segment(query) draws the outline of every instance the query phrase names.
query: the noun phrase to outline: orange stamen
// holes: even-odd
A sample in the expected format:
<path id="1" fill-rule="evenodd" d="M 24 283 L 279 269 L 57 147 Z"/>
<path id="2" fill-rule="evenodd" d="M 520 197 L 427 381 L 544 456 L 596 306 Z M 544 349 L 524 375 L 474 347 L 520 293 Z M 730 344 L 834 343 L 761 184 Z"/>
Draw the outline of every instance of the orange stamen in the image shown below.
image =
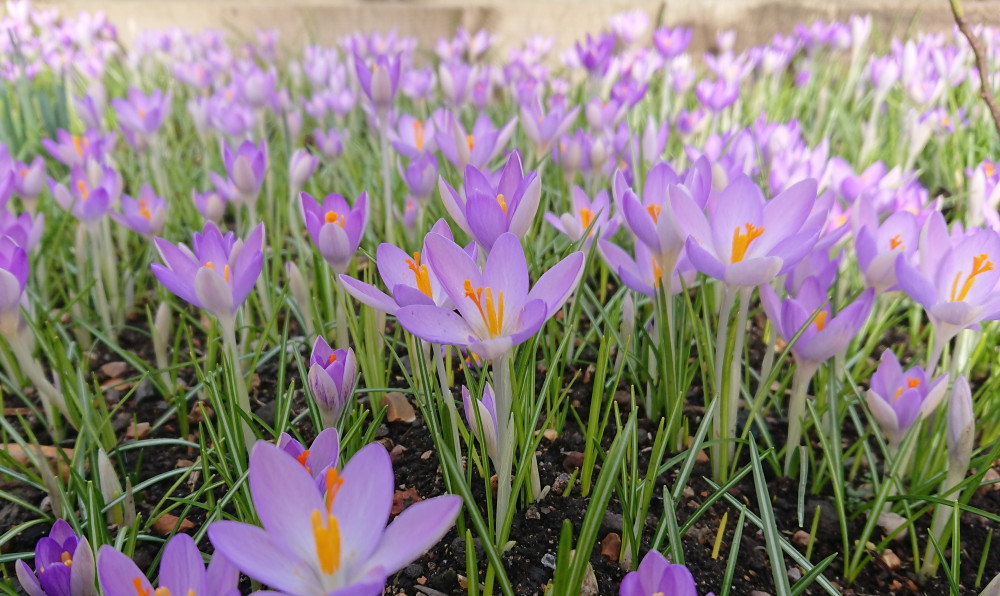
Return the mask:
<path id="1" fill-rule="evenodd" d="M 979 275 L 993 270 L 993 262 L 988 260 L 989 255 L 985 253 L 973 258 L 972 271 L 966 278 L 959 291 L 958 283 L 962 275 L 962 271 L 958 272 L 954 279 L 951 291 L 951 302 L 964 301 L 967 295 L 972 288 L 975 282 L 975 278 Z"/>
<path id="2" fill-rule="evenodd" d="M 413 125 L 414 138 L 415 146 L 418 151 L 422 151 L 422 149 L 424 142 L 424 124 L 419 120 L 414 120 Z"/>
<path id="3" fill-rule="evenodd" d="M 152 220 L 151 219 L 151 214 L 148 208 L 148 203 L 146 199 L 139 199 L 139 215 L 148 221 Z"/>
<path id="4" fill-rule="evenodd" d="M 827 322 L 828 315 L 828 311 L 823 310 L 817 314 L 813 321 L 817 331 L 823 331 Z"/>
<path id="5" fill-rule="evenodd" d="M 337 356 L 336 353 L 331 353 L 331 354 L 328 360 L 328 365 L 333 363 L 337 360 Z"/>
<path id="6" fill-rule="evenodd" d="M 658 217 L 662 210 L 661 206 L 653 204 L 648 206 L 646 210 L 650 215 L 654 222 L 654 223 L 658 223 Z"/>
<path id="7" fill-rule="evenodd" d="M 897 234 L 892 238 L 890 240 L 890 250 L 894 250 L 898 248 L 905 249 L 902 242 L 900 238 L 901 234 Z"/>
<path id="8" fill-rule="evenodd" d="M 86 201 L 89 196 L 89 190 L 85 181 L 80 179 L 77 183 L 77 187 L 82 201 Z"/>
<path id="9" fill-rule="evenodd" d="M 497 195 L 497 201 L 501 207 L 505 215 L 507 214 L 507 208 L 504 195 L 501 193 Z"/>
<path id="10" fill-rule="evenodd" d="M 579 210 L 582 225 L 585 230 L 590 227 L 590 225 L 593 219 L 593 215 L 590 209 L 584 207 Z M 592 234 L 593 230 L 589 233 Z"/>
<path id="11" fill-rule="evenodd" d="M 325 502 L 328 514 L 332 509 L 332 504 L 337 494 L 343 485 L 344 481 L 335 468 L 329 467 L 325 477 L 326 493 Z"/>
<path id="12" fill-rule="evenodd" d="M 324 219 L 325 223 L 334 223 L 338 225 L 343 229 L 345 229 L 345 219 L 343 215 L 331 210 L 326 212 Z"/>
<path id="13" fill-rule="evenodd" d="M 429 277 L 429 272 L 426 264 L 420 264 L 420 252 L 413 252 L 413 259 L 405 259 L 409 268 L 414 274 L 415 279 L 418 289 L 428 297 L 433 298 Z"/>
<path id="14" fill-rule="evenodd" d="M 504 304 L 502 291 L 499 292 L 495 303 L 491 288 L 473 288 L 470 280 L 466 280 L 464 286 L 465 292 L 465 296 L 472 300 L 476 306 L 491 338 L 494 338 L 500 335 L 503 327 L 503 316 Z"/>
<path id="15" fill-rule="evenodd" d="M 652 262 L 654 277 L 654 285 L 658 288 L 661 284 L 662 277 L 663 273 L 662 269 L 659 265 L 656 258 L 652 257 Z"/>
<path id="16" fill-rule="evenodd" d="M 310 453 L 310 452 L 307 448 L 296 458 L 299 463 L 308 470 L 309 469 L 306 463 Z"/>
<path id="17" fill-rule="evenodd" d="M 143 589 L 142 583 L 142 579 L 138 577 L 134 578 L 132 583 L 135 588 L 137 596 L 150 596 L 150 591 Z"/>
<path id="18" fill-rule="evenodd" d="M 68 567 L 72 568 L 72 558 L 69 552 L 65 551 L 61 553 L 60 559 L 62 563 Z"/>
<path id="19" fill-rule="evenodd" d="M 467 137 L 467 142 L 469 150 L 472 151 L 474 148 L 474 138 L 472 134 L 468 134 Z"/>
<path id="20" fill-rule="evenodd" d="M 741 262 L 744 258 L 750 244 L 764 233 L 764 227 L 757 227 L 750 223 L 745 224 L 746 234 L 741 233 L 739 227 L 735 228 L 733 238 L 733 242 L 731 263 Z"/>

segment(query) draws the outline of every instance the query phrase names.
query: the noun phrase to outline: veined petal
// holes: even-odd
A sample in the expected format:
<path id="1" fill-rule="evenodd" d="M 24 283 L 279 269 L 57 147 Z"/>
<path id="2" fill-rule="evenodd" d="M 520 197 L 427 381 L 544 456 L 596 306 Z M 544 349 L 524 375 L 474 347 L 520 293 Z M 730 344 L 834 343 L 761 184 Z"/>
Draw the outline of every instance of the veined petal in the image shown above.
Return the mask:
<path id="1" fill-rule="evenodd" d="M 394 490 L 394 478 L 389 454 L 381 444 L 371 443 L 358 451 L 344 467 L 340 477 L 343 483 L 332 502 L 332 515 L 338 519 L 342 545 L 341 564 L 344 569 L 354 569 L 369 559 L 379 543 L 390 514 Z M 412 541 L 419 540 L 415 535 L 407 539 Z"/>
<path id="2" fill-rule="evenodd" d="M 127 556 L 108 545 L 103 545 L 99 551 L 98 560 L 98 574 L 101 588 L 105 596 L 137 596 L 137 587 L 134 583 L 137 579 L 143 591 L 148 594 L 152 594 L 153 590 L 149 581 L 132 560 Z"/>
<path id="3" fill-rule="evenodd" d="M 318 569 L 314 569 L 304 560 L 296 555 L 270 534 L 262 529 L 248 524 L 230 521 L 218 521 L 209 525 L 208 534 L 214 547 L 223 554 L 246 575 L 276 590 L 297 595 L 314 595 L 325 594 L 321 579 L 317 575 Z M 304 540 L 312 537 L 311 525 L 308 534 L 299 539 Z M 134 590 L 130 593 L 123 593 L 119 596 L 136 596 Z"/>
<path id="4" fill-rule="evenodd" d="M 504 233 L 496 241 L 483 270 L 483 284 L 497 291 L 503 290 L 506 308 L 512 311 L 518 310 L 528 294 L 529 286 L 529 280 L 526 259 L 518 237 L 512 233 Z"/>
<path id="5" fill-rule="evenodd" d="M 382 567 L 386 575 L 391 575 L 419 557 L 437 543 L 453 526 L 462 505 L 462 498 L 452 495 L 445 495 L 426 500 L 412 505 L 402 512 L 386 529 L 375 551 L 371 553 L 363 573 L 377 567 Z"/>
<path id="6" fill-rule="evenodd" d="M 338 278 L 346 291 L 352 296 L 360 302 L 369 306 L 379 311 L 394 315 L 399 308 L 395 300 L 380 290 L 373 286 L 348 276 L 342 274 Z"/>
<path id="7" fill-rule="evenodd" d="M 583 268 L 586 260 L 584 254 L 578 251 L 569 255 L 544 273 L 538 280 L 527 295 L 526 301 L 540 300 L 545 304 L 548 316 L 553 316 L 576 289 L 583 274 Z"/>
<path id="8" fill-rule="evenodd" d="M 159 571 L 159 587 L 168 589 L 171 594 L 185 595 L 191 593 L 200 594 L 205 593 L 206 589 L 205 569 L 201 554 L 191 537 L 182 533 L 178 533 L 169 541 L 164 550 Z"/>
<path id="9" fill-rule="evenodd" d="M 471 339 L 476 337 L 476 333 L 460 315 L 450 310 L 435 306 L 416 305 L 403 307 L 397 310 L 396 315 L 398 321 L 408 332 L 428 342 L 444 345 L 466 346 Z"/>

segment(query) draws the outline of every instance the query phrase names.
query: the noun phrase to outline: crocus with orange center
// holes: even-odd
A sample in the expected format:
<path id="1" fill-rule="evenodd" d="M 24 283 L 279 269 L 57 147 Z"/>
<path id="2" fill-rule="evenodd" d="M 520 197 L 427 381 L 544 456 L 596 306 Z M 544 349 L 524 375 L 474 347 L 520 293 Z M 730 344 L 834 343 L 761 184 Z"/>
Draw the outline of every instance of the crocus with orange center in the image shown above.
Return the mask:
<path id="1" fill-rule="evenodd" d="M 895 263 L 900 254 L 910 255 L 916 251 L 920 229 L 917 217 L 908 211 L 897 211 L 880 224 L 874 218 L 871 225 L 862 226 L 855 236 L 855 249 L 859 268 L 864 275 L 865 282 L 879 294 L 895 289 L 897 281 L 895 267 Z"/>
<path id="2" fill-rule="evenodd" d="M 155 194 L 153 189 L 146 183 L 140 190 L 138 198 L 133 198 L 127 195 L 121 196 L 121 213 L 115 212 L 110 213 L 111 217 L 119 223 L 144 236 L 151 237 L 161 233 L 166 219 L 166 202 Z"/>
<path id="3" fill-rule="evenodd" d="M 482 170 L 488 167 L 489 163 L 503 151 L 514 132 L 517 121 L 516 117 L 507 122 L 501 129 L 497 129 L 487 114 L 479 114 L 471 131 L 466 130 L 455 114 L 448 114 L 444 119 L 444 126 L 439 125 L 435 133 L 435 141 L 442 155 L 460 171 L 464 170 L 470 165 L 477 169 Z"/>
<path id="4" fill-rule="evenodd" d="M 356 357 L 350 347 L 333 350 L 321 335 L 315 340 L 310 358 L 307 382 L 312 397 L 319 409 L 325 428 L 334 428 L 340 420 L 342 413 L 350 408 L 358 373 Z"/>
<path id="5" fill-rule="evenodd" d="M 36 544 L 34 554 L 34 571 L 22 560 L 18 560 L 15 566 L 17 578 L 25 592 L 30 596 L 97 596 L 98 592 L 95 586 L 95 563 L 92 551 L 87 540 L 76 535 L 66 520 L 58 519 L 53 525 L 48 536 L 40 539 Z"/>
<path id="6" fill-rule="evenodd" d="M 159 571 L 158 588 L 154 589 L 144 574 L 129 557 L 108 545 L 102 546 L 98 554 L 98 575 L 104 596 L 200 596 L 204 595 L 239 596 L 237 585 L 239 580 L 239 571 L 227 557 L 217 551 L 206 569 L 202 556 L 192 537 L 179 532 L 169 541 L 164 549 Z"/>
<path id="7" fill-rule="evenodd" d="M 392 506 L 395 483 L 389 456 L 382 444 L 372 443 L 359 450 L 339 473 L 333 468 L 327 468 L 322 489 L 296 458 L 270 443 L 259 441 L 250 454 L 249 475 L 250 492 L 262 527 L 231 521 L 214 522 L 207 531 L 215 548 L 247 575 L 278 592 L 303 596 L 326 596 L 337 593 L 379 594 L 390 576 L 432 547 L 452 528 L 461 506 L 461 498 L 449 494 L 410 505 L 386 528 Z"/>
<path id="8" fill-rule="evenodd" d="M 320 253 L 337 274 L 345 273 L 363 237 L 368 221 L 367 193 L 362 192 L 353 206 L 349 205 L 345 198 L 338 194 L 329 194 L 320 205 L 309 193 L 302 192 L 300 196 L 303 216 L 309 234 Z"/>
<path id="9" fill-rule="evenodd" d="M 557 230 L 568 237 L 573 243 L 583 240 L 583 248 L 589 247 L 595 238 L 609 237 L 613 235 L 618 228 L 618 220 L 612 217 L 610 211 L 611 206 L 608 192 L 604 190 L 597 192 L 591 200 L 583 189 L 578 186 L 574 186 L 571 192 L 572 202 L 572 211 L 559 215 L 549 212 L 544 215 L 545 220 Z"/>
<path id="10" fill-rule="evenodd" d="M 894 450 L 898 448 L 910 427 L 916 422 L 934 412 L 944 396 L 947 388 L 946 376 L 943 375 L 931 380 L 923 368 L 916 366 L 904 371 L 892 349 L 887 349 L 883 353 L 876 371 L 871 378 L 870 387 L 866 394 L 867 402 L 873 417 L 879 424 L 888 441 L 890 448 Z"/>
<path id="11" fill-rule="evenodd" d="M 328 477 L 327 470 L 331 468 L 336 470 L 338 466 L 339 450 L 339 434 L 336 428 L 326 428 L 319 433 L 307 449 L 301 443 L 286 433 L 281 433 L 277 442 L 277 446 L 295 458 L 312 476 L 320 490 L 325 490 L 327 483 L 335 478 Z"/>

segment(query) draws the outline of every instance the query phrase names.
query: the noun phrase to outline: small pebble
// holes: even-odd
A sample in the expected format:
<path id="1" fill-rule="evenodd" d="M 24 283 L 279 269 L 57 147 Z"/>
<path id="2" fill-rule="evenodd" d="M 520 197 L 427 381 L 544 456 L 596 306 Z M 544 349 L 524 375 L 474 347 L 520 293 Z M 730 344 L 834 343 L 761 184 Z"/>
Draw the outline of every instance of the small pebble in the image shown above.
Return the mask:
<path id="1" fill-rule="evenodd" d="M 569 486 L 570 474 L 563 473 L 556 478 L 552 484 L 552 492 L 558 495 L 562 495 L 565 491 L 568 486 Z"/>
<path id="2" fill-rule="evenodd" d="M 525 519 L 536 520 L 540 519 L 540 515 L 538 509 L 535 507 L 529 507 L 525 513 Z"/>
<path id="3" fill-rule="evenodd" d="M 583 465 L 584 453 L 576 451 L 566 452 L 566 454 L 562 464 L 565 471 L 572 472 Z"/>
<path id="4" fill-rule="evenodd" d="M 798 530 L 792 535 L 791 539 L 791 543 L 801 548 L 805 548 L 808 544 L 810 539 L 810 534 L 802 530 Z"/>
<path id="5" fill-rule="evenodd" d="M 541 557 L 541 564 L 545 567 L 555 570 L 556 568 L 556 556 L 550 553 L 547 553 Z"/>

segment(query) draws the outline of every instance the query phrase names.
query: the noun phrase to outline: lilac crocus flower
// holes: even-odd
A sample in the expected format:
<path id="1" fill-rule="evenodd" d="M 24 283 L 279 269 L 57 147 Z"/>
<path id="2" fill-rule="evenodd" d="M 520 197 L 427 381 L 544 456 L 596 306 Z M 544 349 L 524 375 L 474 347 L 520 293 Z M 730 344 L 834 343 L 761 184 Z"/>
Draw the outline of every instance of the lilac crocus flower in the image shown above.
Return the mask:
<path id="1" fill-rule="evenodd" d="M 166 204 L 165 200 L 157 196 L 150 185 L 144 184 L 140 190 L 138 198 L 133 198 L 127 195 L 121 197 L 122 213 L 110 212 L 111 217 L 121 224 L 142 235 L 147 237 L 161 234 L 166 218 Z"/>
<path id="2" fill-rule="evenodd" d="M 260 440 L 250 455 L 249 474 L 250 491 L 263 528 L 232 521 L 215 522 L 207 530 L 213 545 L 247 575 L 279 592 L 304 596 L 327 596 L 333 594 L 380 594 L 385 584 L 386 578 L 414 560 L 440 540 L 453 525 L 461 505 L 461 498 L 451 495 L 440 496 L 411 505 L 386 527 L 392 505 L 395 483 L 389 456 L 382 444 L 372 443 L 362 448 L 344 467 L 340 474 L 335 468 L 327 468 L 324 491 L 320 491 L 309 473 L 290 455 L 272 444 Z"/>
<path id="3" fill-rule="evenodd" d="M 425 152 L 412 160 L 404 170 L 400 162 L 399 168 L 401 176 L 406 184 L 412 197 L 421 203 L 427 202 L 436 185 L 438 178 L 438 167 L 437 160 L 431 152 Z"/>
<path id="4" fill-rule="evenodd" d="M 617 274 L 625 286 L 632 290 L 653 298 L 662 285 L 665 272 L 658 260 L 642 242 L 635 243 L 635 255 L 634 259 L 621 247 L 605 239 L 598 239 L 599 252 L 609 268 Z M 679 293 L 685 286 L 689 287 L 693 284 L 696 273 L 686 258 L 681 257 L 670 276 L 670 285 L 666 288 L 670 296 Z"/>
<path id="5" fill-rule="evenodd" d="M 92 551 L 86 538 L 79 538 L 65 520 L 58 519 L 53 525 L 48 536 L 41 539 L 36 543 L 34 561 L 36 569 L 34 572 L 23 560 L 18 560 L 15 567 L 18 580 L 28 596 L 97 596 L 98 592 L 95 585 L 95 564 Z"/>
<path id="6" fill-rule="evenodd" d="M 486 448 L 488 455 L 493 462 L 497 463 L 499 436 L 495 400 L 492 386 L 488 383 L 484 385 L 482 398 L 473 398 L 468 388 L 463 385 L 462 392 L 465 417 L 470 428 L 475 436 L 479 438 Z M 481 437 L 479 431 L 481 425 L 483 435 Z"/>
<path id="7" fill-rule="evenodd" d="M 0 331 L 6 338 L 15 338 L 21 326 L 22 321 L 20 311 L 22 304 L 26 306 L 24 290 L 25 290 L 29 273 L 29 262 L 25 249 L 18 245 L 9 237 L 0 237 Z"/>
<path id="8" fill-rule="evenodd" d="M 305 149 L 297 149 L 293 154 L 290 160 L 289 171 L 289 182 L 291 187 L 300 191 L 314 172 L 318 164 L 318 159 Z M 293 190 L 293 196 L 298 193 Z"/>
<path id="9" fill-rule="evenodd" d="M 59 161 L 68 166 L 83 165 L 87 158 L 95 158 L 100 162 L 111 149 L 114 143 L 114 135 L 102 136 L 98 130 L 89 130 L 83 135 L 73 135 L 59 128 L 56 140 L 42 139 L 42 145 Z"/>
<path id="10" fill-rule="evenodd" d="M 256 200 L 263 184 L 267 166 L 267 157 L 266 146 L 262 143 L 260 148 L 250 140 L 246 140 L 234 151 L 227 143 L 223 143 L 223 159 L 229 179 L 238 191 L 239 203 L 249 203 Z"/>
<path id="11" fill-rule="evenodd" d="M 362 192 L 352 208 L 341 195 L 333 193 L 328 195 L 320 205 L 312 196 L 304 192 L 300 194 L 303 218 L 310 236 L 324 258 L 337 274 L 344 273 L 350 264 L 367 227 L 369 212 L 367 206 L 367 193 Z"/>
<path id="12" fill-rule="evenodd" d="M 352 398 L 357 377 L 357 362 L 352 348 L 333 350 L 321 335 L 314 343 L 310 359 L 310 366 L 307 380 L 313 398 L 319 409 L 327 428 L 335 426 Z"/>
<path id="13" fill-rule="evenodd" d="M 439 181 L 439 189 L 445 208 L 459 227 L 478 241 L 488 253 L 501 234 L 511 232 L 521 239 L 531 226 L 537 212 L 541 194 L 541 182 L 536 172 L 523 173 L 520 153 L 516 152 L 511 153 L 499 177 L 499 182 L 494 186 L 489 176 L 471 165 L 465 168 L 464 198 L 441 177 Z"/>
<path id="14" fill-rule="evenodd" d="M 864 291 L 860 297 L 834 315 L 830 307 L 827 288 L 822 286 L 817 278 L 811 277 L 803 282 L 795 298 L 786 298 L 783 302 L 769 285 L 763 284 L 760 288 L 761 303 L 768 317 L 782 339 L 788 342 L 804 327 L 803 332 L 791 346 L 791 350 L 799 367 L 813 370 L 828 359 L 845 349 L 864 324 L 870 314 L 874 299 L 874 290 L 870 288 Z"/>
<path id="15" fill-rule="evenodd" d="M 592 200 L 588 198 L 586 192 L 578 186 L 574 186 L 571 191 L 572 197 L 573 211 L 559 215 L 549 212 L 544 215 L 546 221 L 561 233 L 569 237 L 572 242 L 578 242 L 582 240 L 585 248 L 590 246 L 594 238 L 609 237 L 613 235 L 618 227 L 618 220 L 610 216 L 610 200 L 607 190 L 602 190 L 597 193 Z"/>
<path id="16" fill-rule="evenodd" d="M 628 573 L 622 581 L 619 592 L 620 596 L 654 596 L 658 594 L 673 596 L 698 596 L 696 583 L 690 571 L 683 565 L 668 563 L 664 556 L 657 551 L 651 549 L 643 559 L 636 571 Z"/>
<path id="17" fill-rule="evenodd" d="M 520 110 L 520 122 L 526 135 L 533 144 L 536 154 L 540 156 L 549 150 L 558 138 L 565 134 L 575 121 L 580 108 L 575 106 L 567 111 L 563 103 L 555 103 L 546 114 L 540 97 L 526 104 L 522 104 Z"/>
<path id="18" fill-rule="evenodd" d="M 65 210 L 84 223 L 91 224 L 100 218 L 107 212 L 112 200 L 112 195 L 119 186 L 120 182 L 115 172 L 109 168 L 105 168 L 98 184 L 94 185 L 81 165 L 75 165 L 71 167 L 70 178 L 70 189 L 50 178 L 49 183 L 50 190 L 57 203 Z"/>
<path id="19" fill-rule="evenodd" d="M 703 79 L 696 84 L 695 93 L 700 103 L 713 112 L 717 113 L 734 103 L 739 96 L 740 89 L 737 82 L 724 79 L 719 79 L 713 82 L 706 79 Z"/>
<path id="20" fill-rule="evenodd" d="M 210 190 L 201 194 L 192 188 L 192 200 L 197 210 L 205 219 L 217 223 L 221 223 L 228 201 L 225 195 L 216 191 Z"/>
<path id="21" fill-rule="evenodd" d="M 231 321 L 253 287 L 262 270 L 264 226 L 263 222 L 254 228 L 245 241 L 236 238 L 233 232 L 222 234 L 214 222 L 206 222 L 202 232 L 193 235 L 193 251 L 183 244 L 175 245 L 157 236 L 154 241 L 164 264 L 155 263 L 151 265 L 154 274 L 165 287 L 179 297 L 200 308 L 204 308 L 222 321 Z"/>
<path id="22" fill-rule="evenodd" d="M 43 189 L 46 180 L 44 159 L 40 156 L 36 156 L 29 165 L 23 162 L 16 162 L 14 169 L 16 176 L 14 180 L 14 188 L 16 193 L 23 199 L 32 200 L 36 199 Z"/>
<path id="23" fill-rule="evenodd" d="M 471 132 L 467 132 L 455 115 L 452 115 L 445 120 L 446 127 L 438 126 L 435 135 L 436 142 L 443 156 L 460 170 L 464 170 L 469 164 L 478 169 L 484 169 L 493 158 L 500 154 L 513 134 L 518 118 L 513 118 L 501 129 L 497 130 L 488 115 L 480 114 L 477 118 Z"/>
<path id="24" fill-rule="evenodd" d="M 438 234 L 429 234 L 426 240 L 428 261 L 459 313 L 434 305 L 412 305 L 399 309 L 396 314 L 399 323 L 412 334 L 431 343 L 466 347 L 484 359 L 496 359 L 535 334 L 548 318 L 554 316 L 575 289 L 582 276 L 585 258 L 582 252 L 572 253 L 543 274 L 530 291 L 525 256 L 519 240 L 513 233 L 503 233 L 496 241 L 481 272 L 473 258 L 455 243 Z"/>
<path id="25" fill-rule="evenodd" d="M 18 216 L 7 210 L 0 210 L 0 238 L 7 236 L 16 244 L 29 253 L 33 251 L 41 239 L 44 228 L 44 213 L 39 213 L 34 217 L 29 213 L 25 212 Z"/>
<path id="26" fill-rule="evenodd" d="M 312 476 L 316 480 L 325 483 L 326 471 L 329 467 L 337 468 L 340 450 L 339 434 L 336 428 L 327 428 L 320 432 L 307 449 L 298 441 L 286 433 L 281 433 L 277 442 L 277 446 L 296 459 Z M 319 484 L 318 488 L 323 489 L 326 484 Z"/>
<path id="27" fill-rule="evenodd" d="M 778 275 L 792 269 L 814 246 L 820 230 L 819 225 L 813 226 L 810 214 L 816 199 L 816 181 L 810 179 L 794 184 L 769 201 L 765 201 L 760 189 L 744 174 L 736 175 L 719 195 L 707 219 L 688 193 L 673 193 L 670 198 L 674 213 L 681 227 L 689 233 L 685 246 L 688 257 L 697 269 L 734 287 L 750 287 L 766 283 Z"/>
<path id="28" fill-rule="evenodd" d="M 172 94 L 169 90 L 164 94 L 160 89 L 154 89 L 148 96 L 135 87 L 130 87 L 126 98 L 116 98 L 111 100 L 111 105 L 117 116 L 118 122 L 122 129 L 140 138 L 147 144 L 160 128 L 165 120 L 169 116 L 172 104 Z"/>
<path id="29" fill-rule="evenodd" d="M 934 412 L 944 396 L 947 388 L 947 377 L 943 375 L 931 380 L 922 367 L 916 366 L 904 371 L 892 349 L 888 349 L 883 352 L 877 368 L 871 379 L 870 388 L 866 394 L 867 402 L 872 415 L 881 427 L 887 438 L 891 449 L 896 450 L 912 425 L 919 419 L 926 417 Z"/>
<path id="30" fill-rule="evenodd" d="M 610 33 L 604 33 L 595 38 L 588 34 L 582 44 L 579 40 L 575 44 L 576 53 L 580 64 L 591 76 L 600 77 L 606 73 L 610 64 L 616 41 L 615 35 Z"/>
<path id="31" fill-rule="evenodd" d="M 337 130 L 332 128 L 325 132 L 322 129 L 316 128 L 313 134 L 317 147 L 327 160 L 333 161 L 340 157 L 343 151 L 343 146 L 341 136 Z"/>
<path id="32" fill-rule="evenodd" d="M 664 59 L 672 59 L 683 53 L 687 48 L 690 43 L 692 36 L 692 28 L 679 26 L 672 29 L 664 26 L 655 30 L 653 34 L 653 43 L 657 50 Z"/>
<path id="33" fill-rule="evenodd" d="M 427 247 L 425 242 L 422 255 L 420 251 L 409 255 L 394 245 L 383 243 L 376 250 L 376 265 L 383 282 L 390 292 L 391 297 L 373 286 L 346 275 L 340 275 L 339 279 L 347 292 L 361 302 L 377 310 L 393 315 L 402 307 L 419 304 L 434 305 L 451 308 L 452 303 L 433 270 L 429 268 L 426 261 Z M 452 233 L 444 219 L 437 221 L 431 231 L 453 241 Z M 465 250 L 474 260 L 477 254 L 476 244 L 470 243 Z"/>
<path id="34" fill-rule="evenodd" d="M 437 150 L 435 137 L 436 127 L 433 119 L 423 120 L 418 119 L 408 114 L 403 114 L 399 118 L 394 128 L 390 129 L 389 136 L 393 147 L 399 154 L 412 159 L 427 153 L 431 153 Z"/>
<path id="35" fill-rule="evenodd" d="M 935 343 L 946 343 L 961 330 L 976 327 L 980 321 L 1000 319 L 1000 291 L 996 288 L 1000 278 L 1000 270 L 996 270 L 995 263 L 1000 255 L 1000 236 L 993 230 L 974 229 L 955 239 L 950 239 L 946 223 L 940 212 L 935 211 L 926 221 L 921 232 L 918 250 L 919 262 L 913 266 L 903 254 L 898 256 L 895 265 L 898 287 L 924 308 L 935 330 Z"/>
<path id="36" fill-rule="evenodd" d="M 354 59 L 355 72 L 362 89 L 382 119 L 386 115 L 398 88 L 401 62 L 399 54 L 392 55 L 380 54 L 373 59 L 369 64 L 359 55 L 355 54 Z"/>
<path id="37" fill-rule="evenodd" d="M 159 572 L 159 588 L 155 589 L 155 594 L 172 594 L 176 595 L 207 594 L 222 596 L 240 596 L 237 586 L 239 579 L 239 570 L 224 555 L 217 552 L 212 558 L 206 570 L 202 557 L 193 539 L 189 535 L 178 533 L 170 540 L 164 549 Z M 129 557 L 110 546 L 105 544 L 98 553 L 98 573 L 104 596 L 130 596 L 154 594 L 152 585 L 143 573 Z"/>
<path id="38" fill-rule="evenodd" d="M 880 225 L 874 222 L 877 227 L 863 226 L 855 236 L 855 249 L 859 268 L 864 275 L 866 284 L 875 289 L 876 293 L 880 294 L 893 289 L 897 282 L 895 264 L 900 255 L 912 255 L 917 249 L 920 226 L 915 215 L 907 211 L 899 211 L 892 214 Z"/>

